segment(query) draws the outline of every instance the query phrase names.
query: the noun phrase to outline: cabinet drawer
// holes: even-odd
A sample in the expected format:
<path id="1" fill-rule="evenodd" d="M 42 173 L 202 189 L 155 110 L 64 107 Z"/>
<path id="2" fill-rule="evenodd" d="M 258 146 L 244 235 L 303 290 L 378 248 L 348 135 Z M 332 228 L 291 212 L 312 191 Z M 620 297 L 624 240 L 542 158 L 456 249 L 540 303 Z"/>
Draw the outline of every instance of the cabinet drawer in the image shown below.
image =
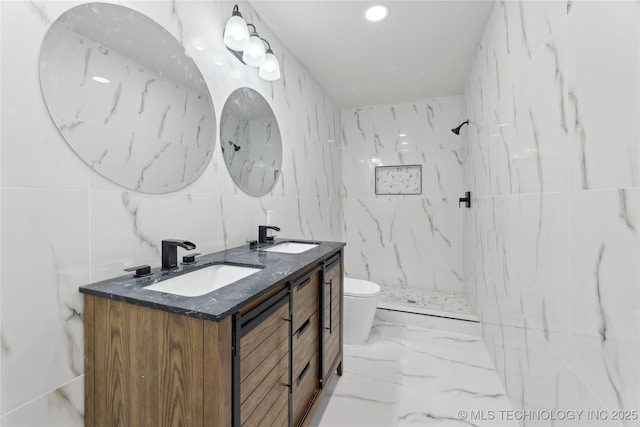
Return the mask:
<path id="1" fill-rule="evenodd" d="M 316 351 L 309 360 L 304 365 L 299 374 L 293 377 L 293 387 L 292 398 L 293 403 L 292 411 L 293 419 L 292 426 L 298 426 L 302 419 L 317 390 L 319 386 L 318 376 L 319 364 L 318 355 Z"/>
<path id="2" fill-rule="evenodd" d="M 300 280 L 294 284 L 293 293 L 293 330 L 296 331 L 312 314 L 318 310 L 319 302 L 318 295 L 319 277 L 319 273 L 316 272 L 311 274 L 307 277 Z"/>
<path id="3" fill-rule="evenodd" d="M 319 322 L 318 313 L 316 310 L 307 320 L 303 322 L 298 331 L 294 333 L 292 337 L 293 361 L 293 379 L 295 380 L 301 372 L 313 354 L 318 353 L 318 334 Z M 312 375 L 317 376 L 317 372 Z"/>

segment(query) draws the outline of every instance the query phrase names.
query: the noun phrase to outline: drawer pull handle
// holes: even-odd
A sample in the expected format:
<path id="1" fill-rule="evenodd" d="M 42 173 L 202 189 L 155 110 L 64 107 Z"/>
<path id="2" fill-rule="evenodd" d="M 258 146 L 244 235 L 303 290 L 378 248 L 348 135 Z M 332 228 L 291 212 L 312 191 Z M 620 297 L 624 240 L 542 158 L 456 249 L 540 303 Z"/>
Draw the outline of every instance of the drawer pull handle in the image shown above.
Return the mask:
<path id="1" fill-rule="evenodd" d="M 332 334 L 332 310 L 333 312 L 332 305 L 332 290 L 333 286 L 332 283 L 333 279 L 331 279 L 327 282 L 324 284 L 329 285 L 329 289 L 330 293 L 329 300 L 330 304 L 329 311 L 329 334 Z M 325 329 L 327 329 L 326 326 Z"/>
<path id="2" fill-rule="evenodd" d="M 310 325 L 310 322 L 311 318 L 310 318 L 306 320 L 299 329 L 297 333 L 297 338 L 299 339 L 300 337 Z"/>
<path id="3" fill-rule="evenodd" d="M 297 379 L 297 385 L 299 385 L 302 380 L 309 370 L 310 366 L 310 360 L 305 366 L 304 368 L 300 374 Z"/>

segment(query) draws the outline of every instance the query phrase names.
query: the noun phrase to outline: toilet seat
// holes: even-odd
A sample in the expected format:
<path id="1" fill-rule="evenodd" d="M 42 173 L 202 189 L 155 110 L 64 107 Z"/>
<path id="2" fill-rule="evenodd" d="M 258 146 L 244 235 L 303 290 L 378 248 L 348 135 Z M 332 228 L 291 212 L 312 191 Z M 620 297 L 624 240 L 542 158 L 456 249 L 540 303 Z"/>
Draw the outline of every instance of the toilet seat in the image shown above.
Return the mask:
<path id="1" fill-rule="evenodd" d="M 379 285 L 373 282 L 359 279 L 353 279 L 345 277 L 344 280 L 344 295 L 354 297 L 370 297 L 378 295 L 380 293 L 381 289 Z"/>

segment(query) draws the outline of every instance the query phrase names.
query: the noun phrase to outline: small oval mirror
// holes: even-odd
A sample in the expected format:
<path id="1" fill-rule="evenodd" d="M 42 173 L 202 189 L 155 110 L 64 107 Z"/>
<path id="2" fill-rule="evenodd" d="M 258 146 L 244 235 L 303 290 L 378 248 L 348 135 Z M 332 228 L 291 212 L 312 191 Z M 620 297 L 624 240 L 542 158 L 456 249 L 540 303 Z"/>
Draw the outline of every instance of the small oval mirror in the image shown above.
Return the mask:
<path id="1" fill-rule="evenodd" d="M 246 193 L 252 196 L 262 196 L 270 192 L 279 177 L 282 159 L 282 147 L 281 136 L 275 115 L 266 100 L 255 90 L 248 88 L 239 88 L 230 95 L 225 104 L 222 111 L 220 131 L 221 147 L 227 168 L 234 182 Z"/>
<path id="2" fill-rule="evenodd" d="M 40 77 L 42 92 L 49 112 L 60 133 L 72 149 L 95 171 L 109 180 L 126 188 L 146 193 L 166 193 L 184 188 L 200 176 L 209 164 L 215 143 L 216 131 L 215 113 L 209 91 L 202 75 L 193 60 L 186 56 L 184 49 L 174 37 L 155 21 L 127 7 L 104 3 L 89 3 L 74 7 L 63 14 L 50 27 L 43 42 L 40 57 Z"/>

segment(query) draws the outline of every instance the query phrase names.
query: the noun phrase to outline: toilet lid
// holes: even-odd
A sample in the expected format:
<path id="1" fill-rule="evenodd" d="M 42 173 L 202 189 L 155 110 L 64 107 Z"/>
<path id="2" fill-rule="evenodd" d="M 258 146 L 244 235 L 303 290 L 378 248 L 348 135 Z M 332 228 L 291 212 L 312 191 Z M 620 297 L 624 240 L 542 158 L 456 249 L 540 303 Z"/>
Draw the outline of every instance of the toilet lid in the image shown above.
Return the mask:
<path id="1" fill-rule="evenodd" d="M 377 295 L 381 289 L 379 285 L 373 282 L 364 280 L 350 278 L 344 277 L 344 294 L 348 296 L 357 296 L 355 297 L 372 296 Z"/>

